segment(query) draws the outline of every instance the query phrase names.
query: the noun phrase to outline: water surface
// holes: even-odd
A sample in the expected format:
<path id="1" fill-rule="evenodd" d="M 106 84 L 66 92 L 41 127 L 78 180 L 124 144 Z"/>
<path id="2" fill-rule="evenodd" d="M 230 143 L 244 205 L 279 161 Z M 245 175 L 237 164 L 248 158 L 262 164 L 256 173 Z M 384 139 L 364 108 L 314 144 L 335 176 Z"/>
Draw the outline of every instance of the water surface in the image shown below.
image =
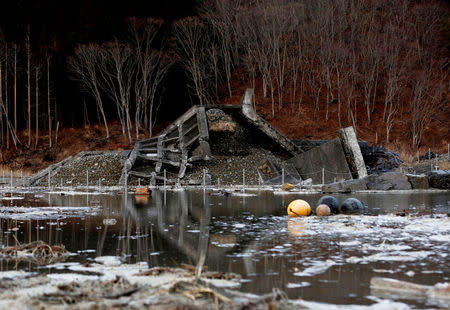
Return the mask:
<path id="1" fill-rule="evenodd" d="M 242 290 L 259 294 L 271 292 L 273 288 L 281 288 L 289 297 L 338 304 L 370 304 L 374 301 L 369 285 L 371 277 L 380 276 L 432 285 L 439 282 L 450 282 L 450 222 L 447 214 L 450 210 L 450 192 L 423 192 L 340 194 L 334 196 L 341 202 L 349 197 L 356 197 L 366 204 L 365 215 L 342 215 L 325 218 L 312 217 L 291 219 L 286 214 L 286 204 L 295 199 L 304 199 L 314 206 L 321 194 L 284 194 L 267 191 L 257 191 L 221 196 L 208 190 L 159 191 L 154 190 L 151 197 L 105 193 L 90 194 L 44 193 L 4 193 L 0 210 L 0 246 L 6 246 L 40 239 L 51 244 L 64 244 L 68 251 L 77 254 L 67 258 L 66 262 L 87 262 L 98 256 L 110 255 L 122 257 L 124 262 L 146 261 L 151 266 L 178 266 L 182 264 L 196 265 L 202 255 L 206 256 L 205 264 L 209 270 L 240 273 L 243 277 Z M 23 261 L 0 259 L 1 271 L 19 269 L 49 273 L 66 271 Z M 410 305 L 417 306 L 434 305 L 429 301 L 405 300 Z M 409 216 L 394 216 L 405 211 Z"/>

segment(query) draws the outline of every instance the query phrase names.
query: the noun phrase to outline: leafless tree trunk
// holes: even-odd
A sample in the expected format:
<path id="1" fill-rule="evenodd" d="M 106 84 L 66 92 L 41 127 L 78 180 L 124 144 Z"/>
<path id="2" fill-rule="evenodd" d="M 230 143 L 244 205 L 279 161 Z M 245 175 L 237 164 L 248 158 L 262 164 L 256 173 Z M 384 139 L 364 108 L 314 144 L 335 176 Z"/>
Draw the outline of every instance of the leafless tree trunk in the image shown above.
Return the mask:
<path id="1" fill-rule="evenodd" d="M 3 100 L 3 67 L 2 63 L 3 61 L 1 58 L 2 56 L 0 52 L 0 111 L 2 124 L 1 125 L 3 126 L 3 123 L 5 123 L 7 137 L 9 137 L 8 131 L 10 134 L 15 147 L 17 147 L 18 140 L 14 130 L 13 129 L 9 120 L 9 117 L 6 104 Z M 5 53 L 5 62 L 6 60 L 5 67 L 5 97 L 6 99 L 8 97 L 7 92 L 8 94 L 7 81 L 7 69 L 6 71 L 7 65 L 7 59 L 8 61 L 7 53 L 8 53 L 6 44 L 5 43 L 6 48 Z M 9 138 L 7 138 L 7 143 L 8 143 L 7 147 L 9 148 Z M 3 122 L 3 115 L 5 116 L 5 120 Z M 3 143 L 3 134 L 2 136 L 2 145 Z M 2 127 L 2 131 L 3 131 L 3 127 Z"/>
<path id="2" fill-rule="evenodd" d="M 132 53 L 131 48 L 115 40 L 115 41 L 103 45 L 101 51 L 101 58 L 99 64 L 98 71 L 101 77 L 100 84 L 106 95 L 115 103 L 120 121 L 122 125 L 122 134 L 127 137 L 129 142 L 132 142 L 131 131 L 131 119 L 130 110 L 131 88 L 132 83 L 135 72 L 135 66 L 133 62 L 136 60 L 131 57 Z"/>
<path id="3" fill-rule="evenodd" d="M 448 75 L 448 72 L 442 72 L 442 69 L 432 60 L 426 60 L 428 61 L 423 63 L 423 71 L 414 79 L 412 87 L 413 95 L 409 102 L 411 114 L 411 130 L 413 146 L 417 149 L 420 145 L 422 140 L 422 136 L 427 126 L 435 115 L 441 105 L 447 104 L 443 97 L 445 87 Z"/>
<path id="4" fill-rule="evenodd" d="M 14 44 L 14 132 L 17 132 L 17 46 L 18 45 Z"/>
<path id="5" fill-rule="evenodd" d="M 49 144 L 50 149 L 52 146 L 52 126 L 51 107 L 51 102 L 50 83 L 50 55 L 47 54 L 46 58 L 47 68 L 47 103 L 48 123 L 48 128 Z"/>
<path id="6" fill-rule="evenodd" d="M 39 81 L 40 69 L 41 69 L 40 65 L 35 65 L 35 149 L 36 149 L 38 145 L 39 133 Z"/>
<path id="7" fill-rule="evenodd" d="M 191 87 L 194 93 L 198 98 L 200 105 L 206 105 L 208 102 L 208 77 L 207 72 L 208 60 L 204 51 L 207 49 L 209 39 L 205 27 L 198 18 L 190 17 L 176 22 L 173 30 L 177 41 L 177 48 L 183 64 L 187 71 L 191 83 Z"/>
<path id="8" fill-rule="evenodd" d="M 27 147 L 29 148 L 31 145 L 31 73 L 32 75 L 31 68 L 31 38 L 30 27 L 28 27 L 28 30 L 25 39 L 25 45 L 27 56 L 27 126 L 28 140 Z"/>
<path id="9" fill-rule="evenodd" d="M 102 97 L 100 93 L 100 89 L 98 73 L 98 67 L 101 60 L 101 47 L 95 44 L 78 46 L 75 52 L 75 57 L 70 60 L 70 65 L 73 72 L 76 73 L 77 77 L 80 82 L 93 97 L 102 116 L 102 120 L 105 126 L 106 134 L 106 138 L 109 138 L 110 136 L 107 120 L 104 109 Z M 49 100 L 49 124 L 51 124 L 50 113 L 50 98 Z M 49 76 L 49 58 L 47 61 L 48 68 L 47 73 Z M 49 84 L 49 77 L 48 79 L 48 86 Z"/>
<path id="10" fill-rule="evenodd" d="M 153 134 L 152 130 L 154 125 L 155 113 L 154 101 L 156 92 L 169 68 L 171 64 L 167 56 L 164 55 L 162 51 L 158 50 L 151 45 L 163 22 L 159 20 L 143 20 L 131 19 L 129 29 L 132 39 L 135 51 L 136 63 L 136 77 L 134 90 L 136 99 L 135 119 L 136 133 L 136 140 L 139 136 L 139 129 L 142 118 L 144 118 L 144 122 L 148 129 L 150 136 Z M 165 45 L 162 42 L 160 49 Z"/>

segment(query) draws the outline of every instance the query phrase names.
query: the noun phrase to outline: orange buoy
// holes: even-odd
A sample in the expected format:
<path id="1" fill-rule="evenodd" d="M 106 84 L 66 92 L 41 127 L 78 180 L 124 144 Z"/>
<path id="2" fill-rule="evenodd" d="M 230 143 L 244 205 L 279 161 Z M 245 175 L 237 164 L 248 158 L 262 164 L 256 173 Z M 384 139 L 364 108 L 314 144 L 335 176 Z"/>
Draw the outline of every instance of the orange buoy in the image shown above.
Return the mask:
<path id="1" fill-rule="evenodd" d="M 292 217 L 305 216 L 309 216 L 311 213 L 311 208 L 308 202 L 307 202 L 303 200 L 300 199 L 292 201 L 288 206 L 287 209 L 288 216 L 289 215 Z"/>
<path id="2" fill-rule="evenodd" d="M 316 209 L 316 211 L 315 211 L 317 216 L 329 216 L 331 212 L 330 207 L 328 205 L 324 204 L 320 204 Z"/>
<path id="3" fill-rule="evenodd" d="M 138 195 L 148 195 L 149 193 L 149 191 L 147 187 L 139 187 L 141 188 L 136 188 L 135 190 L 135 194 Z"/>
<path id="4" fill-rule="evenodd" d="M 283 184 L 281 188 L 283 191 L 289 191 L 293 189 L 294 187 L 292 184 L 288 183 L 284 184 Z"/>

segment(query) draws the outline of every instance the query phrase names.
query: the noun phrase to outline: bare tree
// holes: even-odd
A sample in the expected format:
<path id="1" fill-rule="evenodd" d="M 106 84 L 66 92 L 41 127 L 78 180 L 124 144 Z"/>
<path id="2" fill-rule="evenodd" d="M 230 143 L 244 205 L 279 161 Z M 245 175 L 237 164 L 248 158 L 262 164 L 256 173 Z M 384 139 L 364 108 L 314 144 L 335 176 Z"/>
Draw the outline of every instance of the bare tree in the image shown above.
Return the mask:
<path id="1" fill-rule="evenodd" d="M 131 131 L 131 120 L 130 109 L 131 89 L 132 83 L 135 73 L 135 58 L 132 57 L 132 50 L 129 46 L 120 43 L 117 39 L 113 41 L 102 45 L 100 52 L 101 57 L 98 65 L 98 69 L 100 85 L 106 95 L 115 103 L 118 116 L 122 126 L 122 134 L 127 137 L 129 142 L 132 142 Z"/>
<path id="2" fill-rule="evenodd" d="M 219 43 L 217 47 L 210 50 L 210 52 L 217 51 L 219 55 L 213 55 L 212 60 L 217 60 L 216 56 L 220 56 L 223 72 L 224 70 L 229 97 L 232 97 L 231 79 L 233 70 L 239 59 L 239 54 L 238 47 L 240 43 L 237 28 L 237 17 L 241 3 L 241 0 L 215 0 L 212 8 L 211 8 L 203 14 L 205 18 L 212 26 L 216 35 L 216 38 Z"/>
<path id="3" fill-rule="evenodd" d="M 36 149 L 38 145 L 39 133 L 39 80 L 40 76 L 41 66 L 40 64 L 35 64 L 35 149 Z"/>
<path id="4" fill-rule="evenodd" d="M 30 27 L 28 27 L 28 30 L 25 39 L 25 46 L 27 57 L 27 128 L 28 140 L 27 147 L 31 147 L 31 73 L 32 75 L 31 68 L 31 38 Z"/>
<path id="5" fill-rule="evenodd" d="M 188 17 L 176 22 L 173 29 L 177 43 L 177 50 L 180 57 L 180 60 L 187 72 L 190 82 L 190 87 L 199 100 L 200 105 L 205 105 L 209 103 L 208 74 L 208 63 L 209 57 L 205 52 L 210 43 L 207 29 L 200 19 L 195 17 Z"/>
<path id="6" fill-rule="evenodd" d="M 14 44 L 14 132 L 17 132 L 17 46 L 18 45 Z"/>
<path id="7" fill-rule="evenodd" d="M 134 18 L 129 21 L 129 29 L 136 59 L 136 74 L 134 92 L 136 105 L 135 108 L 135 119 L 136 139 L 139 139 L 139 130 L 142 119 L 147 127 L 151 137 L 154 124 L 155 114 L 155 95 L 161 83 L 171 64 L 168 57 L 161 50 L 164 43 L 160 43 L 160 50 L 155 47 L 154 40 L 162 24 L 161 20 L 150 19 L 144 20 L 139 20 Z"/>
<path id="8" fill-rule="evenodd" d="M 443 96 L 446 89 L 448 72 L 443 72 L 442 65 L 432 60 L 429 60 L 425 63 L 423 63 L 423 69 L 412 82 L 412 97 L 409 103 L 411 118 L 411 130 L 413 146 L 417 148 L 420 146 L 425 129 L 437 112 L 440 106 L 444 106 L 447 103 Z"/>
<path id="9" fill-rule="evenodd" d="M 97 107 L 100 111 L 106 132 L 106 138 L 109 138 L 110 136 L 107 120 L 100 91 L 98 72 L 98 65 L 101 60 L 101 50 L 99 45 L 95 44 L 90 44 L 86 45 L 81 45 L 76 48 L 75 53 L 75 57 L 69 61 L 72 71 L 76 74 L 77 78 L 88 92 L 95 100 Z M 50 99 L 50 92 L 48 87 L 48 110 L 50 134 L 51 132 Z M 49 57 L 47 57 L 47 84 L 49 88 L 49 78 L 50 64 Z M 51 144 L 51 134 L 50 135 L 50 146 Z"/>
<path id="10" fill-rule="evenodd" d="M 50 149 L 52 146 L 52 126 L 51 107 L 51 102 L 50 83 L 50 61 L 51 57 L 47 50 L 46 58 L 47 72 L 47 103 L 48 123 L 48 127 L 49 145 Z"/>

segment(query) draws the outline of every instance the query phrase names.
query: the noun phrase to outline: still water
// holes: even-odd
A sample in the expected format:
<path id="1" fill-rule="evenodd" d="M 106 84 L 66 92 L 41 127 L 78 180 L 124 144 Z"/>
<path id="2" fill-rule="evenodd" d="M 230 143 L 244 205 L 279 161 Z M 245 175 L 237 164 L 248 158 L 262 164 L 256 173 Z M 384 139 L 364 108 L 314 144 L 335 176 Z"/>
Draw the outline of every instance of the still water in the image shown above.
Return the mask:
<path id="1" fill-rule="evenodd" d="M 52 244 L 62 244 L 74 255 L 67 258 L 66 262 L 87 262 L 98 256 L 120 256 L 124 262 L 146 261 L 151 266 L 179 266 L 183 264 L 196 265 L 200 256 L 206 256 L 205 264 L 208 270 L 239 273 L 243 277 L 241 291 L 261 294 L 271 292 L 273 288 L 281 288 L 289 297 L 338 304 L 371 304 L 375 298 L 370 289 L 370 279 L 375 276 L 387 277 L 428 285 L 450 281 L 450 192 L 367 193 L 334 195 L 340 203 L 350 197 L 356 197 L 365 203 L 366 211 L 364 215 L 342 215 L 325 218 L 312 217 L 291 219 L 286 214 L 286 204 L 295 199 L 304 199 L 314 206 L 321 194 L 287 194 L 259 191 L 221 196 L 208 190 L 159 191 L 154 189 L 151 197 L 105 193 L 95 193 L 88 195 L 81 193 L 3 193 L 0 210 L 0 247 L 39 240 Z M 28 262 L 0 259 L 1 271 L 18 269 L 48 273 L 65 271 Z M 431 305 L 429 301 L 401 300 L 413 306 Z M 405 210 L 409 213 L 407 217 L 394 215 Z"/>

